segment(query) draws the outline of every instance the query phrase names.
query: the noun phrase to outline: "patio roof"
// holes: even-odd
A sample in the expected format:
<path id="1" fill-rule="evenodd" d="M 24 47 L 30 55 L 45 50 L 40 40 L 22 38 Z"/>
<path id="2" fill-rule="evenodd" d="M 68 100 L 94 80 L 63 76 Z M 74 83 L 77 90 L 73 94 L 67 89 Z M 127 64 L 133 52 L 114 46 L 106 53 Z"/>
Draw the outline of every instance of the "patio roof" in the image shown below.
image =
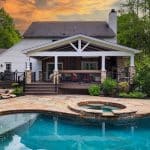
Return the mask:
<path id="1" fill-rule="evenodd" d="M 78 41 L 78 40 L 82 41 L 87 42 L 87 45 L 84 46 L 88 46 L 88 42 L 89 44 L 93 44 L 97 46 L 101 47 L 105 49 L 109 49 L 114 51 L 118 51 L 127 52 L 134 54 L 138 53 L 141 51 L 131 48 L 127 47 L 117 44 L 109 42 L 102 40 L 87 36 L 80 34 L 78 35 L 77 35 L 70 37 L 66 38 L 53 42 L 49 42 L 39 45 L 26 49 L 23 50 L 24 53 L 37 52 L 41 52 L 47 50 L 49 50 L 50 53 L 50 50 L 58 47 L 67 45 L 68 44 L 73 45 L 71 46 L 75 48 L 73 49 L 76 49 L 75 45 L 71 44 L 74 42 Z M 82 48 L 81 46 L 81 51 L 84 48 L 83 46 Z"/>

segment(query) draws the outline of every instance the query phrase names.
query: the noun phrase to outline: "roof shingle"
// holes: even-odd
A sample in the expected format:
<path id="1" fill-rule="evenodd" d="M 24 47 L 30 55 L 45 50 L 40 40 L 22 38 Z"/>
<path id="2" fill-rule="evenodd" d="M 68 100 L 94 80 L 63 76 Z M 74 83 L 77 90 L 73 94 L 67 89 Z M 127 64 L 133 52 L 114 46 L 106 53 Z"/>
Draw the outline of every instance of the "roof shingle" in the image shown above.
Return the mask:
<path id="1" fill-rule="evenodd" d="M 106 22 L 98 21 L 87 21 L 83 22 L 79 21 L 67 22 L 61 22 L 57 21 L 53 22 L 34 22 L 32 23 L 24 34 L 24 38 L 48 38 L 52 37 L 56 38 L 60 37 L 61 38 L 73 36 L 79 34 L 83 34 L 83 35 L 95 37 L 100 38 L 110 38 L 115 36 L 115 34 Z"/>

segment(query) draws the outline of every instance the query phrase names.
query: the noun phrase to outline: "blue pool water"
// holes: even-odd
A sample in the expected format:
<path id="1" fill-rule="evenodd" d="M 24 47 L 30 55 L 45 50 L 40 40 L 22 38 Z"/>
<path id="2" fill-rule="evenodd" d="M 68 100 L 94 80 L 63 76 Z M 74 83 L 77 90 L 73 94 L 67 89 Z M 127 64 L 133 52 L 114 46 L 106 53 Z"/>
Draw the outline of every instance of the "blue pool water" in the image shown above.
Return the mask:
<path id="1" fill-rule="evenodd" d="M 33 123 L 29 122 L 25 125 L 15 130 L 0 137 L 0 150 L 59 150 L 150 150 L 150 118 L 146 118 L 132 121 L 102 122 L 95 122 L 91 123 L 77 120 L 77 121 L 55 117 L 51 117 L 43 115 L 39 115 Z"/>

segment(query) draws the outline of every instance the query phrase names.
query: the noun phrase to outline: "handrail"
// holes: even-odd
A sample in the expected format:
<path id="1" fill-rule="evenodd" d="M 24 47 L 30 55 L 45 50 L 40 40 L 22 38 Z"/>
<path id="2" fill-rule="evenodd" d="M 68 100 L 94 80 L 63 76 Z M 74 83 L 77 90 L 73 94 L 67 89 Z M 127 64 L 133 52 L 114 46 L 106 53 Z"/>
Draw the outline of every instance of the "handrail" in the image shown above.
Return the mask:
<path id="1" fill-rule="evenodd" d="M 95 74 L 100 73 L 101 73 L 101 70 L 59 70 L 59 73 L 86 73 L 84 74 L 91 73 L 97 73 Z"/>

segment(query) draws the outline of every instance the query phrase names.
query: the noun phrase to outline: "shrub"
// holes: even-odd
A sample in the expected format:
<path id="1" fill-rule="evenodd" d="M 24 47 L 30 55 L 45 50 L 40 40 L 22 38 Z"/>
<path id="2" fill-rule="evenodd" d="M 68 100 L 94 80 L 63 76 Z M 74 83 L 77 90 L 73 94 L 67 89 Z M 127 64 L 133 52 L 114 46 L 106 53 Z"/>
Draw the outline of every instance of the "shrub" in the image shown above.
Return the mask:
<path id="1" fill-rule="evenodd" d="M 117 86 L 117 82 L 114 80 L 110 78 L 107 78 L 102 84 L 102 90 L 103 88 L 104 95 L 113 95 L 116 90 Z"/>
<path id="2" fill-rule="evenodd" d="M 128 82 L 121 82 L 119 83 L 118 84 L 119 92 L 128 92 L 129 90 L 129 86 Z"/>
<path id="3" fill-rule="evenodd" d="M 12 94 L 15 94 L 17 96 L 22 96 L 23 94 L 23 87 L 17 87 L 13 90 Z"/>
<path id="4" fill-rule="evenodd" d="M 141 92 L 135 91 L 132 92 L 128 93 L 124 93 L 126 92 L 119 93 L 119 97 L 126 98 L 145 98 L 146 96 L 147 95 Z"/>
<path id="5" fill-rule="evenodd" d="M 10 85 L 14 88 L 18 87 L 19 85 L 19 83 L 13 83 Z"/>
<path id="6" fill-rule="evenodd" d="M 150 57 L 146 56 L 148 57 L 145 56 L 145 58 L 144 56 L 140 62 L 139 60 L 137 64 L 136 62 L 136 73 L 137 71 L 134 82 L 136 90 L 137 89 L 138 89 L 143 92 L 147 94 L 147 96 L 149 96 L 150 98 Z"/>
<path id="7" fill-rule="evenodd" d="M 129 94 L 124 92 L 120 92 L 119 95 L 119 97 L 125 98 L 129 98 Z"/>
<path id="8" fill-rule="evenodd" d="M 88 89 L 89 94 L 92 96 L 99 96 L 100 94 L 100 92 L 101 90 L 99 85 L 91 85 Z"/>

